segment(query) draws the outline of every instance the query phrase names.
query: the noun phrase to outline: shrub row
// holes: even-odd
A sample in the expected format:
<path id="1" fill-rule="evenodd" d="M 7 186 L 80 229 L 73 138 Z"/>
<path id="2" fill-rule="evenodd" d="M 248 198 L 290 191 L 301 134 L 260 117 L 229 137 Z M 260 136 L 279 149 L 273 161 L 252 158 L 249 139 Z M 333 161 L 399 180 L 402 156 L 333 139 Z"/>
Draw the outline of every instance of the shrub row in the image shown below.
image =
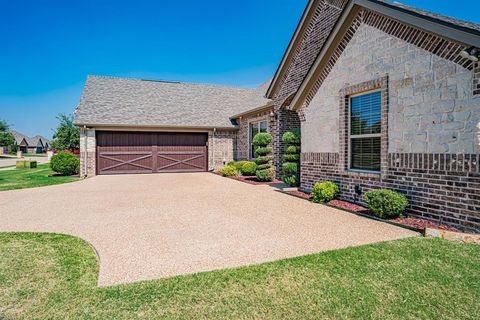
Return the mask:
<path id="1" fill-rule="evenodd" d="M 364 199 L 367 206 L 372 213 L 379 217 L 387 219 L 396 218 L 403 214 L 408 206 L 408 200 L 404 195 L 394 191 L 386 189 L 378 189 L 367 191 L 364 195 Z M 328 181 L 315 183 L 311 192 L 314 202 L 320 203 L 329 202 L 338 196 L 340 189 L 334 182 Z"/>

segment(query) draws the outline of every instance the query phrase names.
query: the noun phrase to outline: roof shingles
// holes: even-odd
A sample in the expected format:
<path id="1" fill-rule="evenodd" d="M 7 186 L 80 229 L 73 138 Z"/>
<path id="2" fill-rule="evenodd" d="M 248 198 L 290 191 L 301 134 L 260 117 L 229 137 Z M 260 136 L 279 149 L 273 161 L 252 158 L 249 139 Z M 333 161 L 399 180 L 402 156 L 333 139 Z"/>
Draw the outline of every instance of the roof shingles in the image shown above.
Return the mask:
<path id="1" fill-rule="evenodd" d="M 79 125 L 136 126 L 181 127 L 230 128 L 235 126 L 229 121 L 229 116 L 267 104 L 269 100 L 264 97 L 264 87 L 253 89 L 215 85 L 173 82 L 151 81 L 138 79 L 89 76 L 86 83 L 75 118 L 75 123 Z"/>

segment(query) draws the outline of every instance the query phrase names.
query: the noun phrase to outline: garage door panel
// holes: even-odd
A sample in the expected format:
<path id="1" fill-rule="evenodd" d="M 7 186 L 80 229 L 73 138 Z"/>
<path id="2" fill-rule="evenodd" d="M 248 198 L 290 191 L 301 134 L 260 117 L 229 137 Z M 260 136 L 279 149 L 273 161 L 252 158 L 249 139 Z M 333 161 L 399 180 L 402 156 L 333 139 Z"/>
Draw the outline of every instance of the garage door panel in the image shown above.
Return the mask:
<path id="1" fill-rule="evenodd" d="M 208 164 L 206 140 L 208 135 L 200 133 L 196 134 L 186 133 L 166 133 L 104 132 L 97 132 L 97 168 L 98 174 L 144 173 L 169 172 L 190 172 L 207 171 Z M 158 143 L 163 145 L 152 145 L 144 146 L 149 143 Z M 126 146 L 125 144 L 138 144 L 133 146 Z M 175 143 L 179 145 L 171 145 Z"/>

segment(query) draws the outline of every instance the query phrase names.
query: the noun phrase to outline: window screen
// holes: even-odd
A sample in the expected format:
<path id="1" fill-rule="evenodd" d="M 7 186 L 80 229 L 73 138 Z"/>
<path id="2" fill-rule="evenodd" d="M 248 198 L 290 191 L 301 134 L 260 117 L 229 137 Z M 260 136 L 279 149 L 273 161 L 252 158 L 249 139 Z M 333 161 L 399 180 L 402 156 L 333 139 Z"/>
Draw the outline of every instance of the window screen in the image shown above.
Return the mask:
<path id="1" fill-rule="evenodd" d="M 350 168 L 362 170 L 380 171 L 381 141 L 381 92 L 375 92 L 358 96 L 351 97 L 350 124 L 349 136 L 350 144 Z"/>

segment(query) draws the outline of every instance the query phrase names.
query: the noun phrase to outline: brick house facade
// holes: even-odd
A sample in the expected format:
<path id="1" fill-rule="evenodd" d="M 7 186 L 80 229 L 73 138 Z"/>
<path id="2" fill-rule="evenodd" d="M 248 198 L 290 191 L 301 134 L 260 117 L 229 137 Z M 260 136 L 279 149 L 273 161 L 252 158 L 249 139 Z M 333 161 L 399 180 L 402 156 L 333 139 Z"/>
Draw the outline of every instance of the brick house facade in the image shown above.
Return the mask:
<path id="1" fill-rule="evenodd" d="M 361 204 L 364 191 L 376 188 L 389 188 L 406 194 L 410 201 L 409 214 L 449 224 L 470 231 L 480 231 L 480 138 L 480 98 L 478 90 L 478 65 L 460 55 L 461 50 L 467 50 L 472 44 L 452 40 L 441 33 L 430 32 L 399 20 L 389 11 L 382 11 L 384 7 L 364 7 L 353 1 L 310 1 L 308 11 L 316 13 L 309 16 L 304 13 L 303 28 L 299 27 L 290 48 L 290 57 L 284 59 L 289 66 L 280 66 L 267 97 L 274 99 L 276 108 L 294 110 L 298 113 L 302 129 L 301 188 L 308 191 L 316 181 L 334 180 L 341 187 L 341 198 Z M 375 172 L 351 170 L 349 164 L 349 121 L 351 97 L 375 91 L 381 92 L 381 126 L 379 171 Z M 329 8 L 335 18 L 319 24 L 315 19 Z M 480 33 L 473 30 L 472 42 L 478 41 Z M 306 46 L 314 37 L 319 46 Z M 294 67 L 302 70 L 293 72 Z"/>
<path id="2" fill-rule="evenodd" d="M 81 128 L 81 175 L 94 175 L 97 169 L 96 131 L 106 129 L 90 124 L 92 120 L 102 124 L 115 111 L 115 121 L 125 121 L 132 131 L 140 123 L 153 130 L 187 132 L 207 135 L 207 170 L 217 170 L 232 160 L 251 159 L 251 125 L 263 121 L 273 137 L 274 163 L 280 176 L 283 148 L 281 138 L 284 132 L 293 128 L 302 128 L 300 189 L 309 190 L 316 181 L 334 180 L 341 188 L 341 198 L 361 204 L 363 192 L 377 188 L 389 188 L 405 194 L 410 200 L 409 214 L 452 225 L 469 231 L 480 231 L 480 65 L 470 57 L 480 46 L 480 26 L 397 4 L 373 0 L 310 0 L 292 39 L 270 85 L 255 89 L 249 89 L 180 83 L 149 83 L 138 80 L 95 78 L 91 86 L 87 83 L 77 122 Z M 353 140 L 351 133 L 353 99 L 375 92 L 379 110 L 377 122 L 370 124 L 376 131 L 366 135 L 363 141 L 370 141 L 372 153 L 360 157 L 370 156 L 373 170 L 357 170 L 353 165 Z M 137 104 L 127 105 L 140 93 L 144 94 L 155 89 L 156 94 L 137 97 L 141 103 L 150 102 L 137 112 Z M 114 104 L 98 119 L 98 108 L 113 101 L 120 101 L 120 112 Z M 100 100 L 95 113 L 87 112 L 91 107 L 85 103 Z M 168 112 L 150 114 L 166 108 Z M 124 102 L 116 96 L 126 96 Z M 164 101 L 175 100 L 165 105 Z"/>

